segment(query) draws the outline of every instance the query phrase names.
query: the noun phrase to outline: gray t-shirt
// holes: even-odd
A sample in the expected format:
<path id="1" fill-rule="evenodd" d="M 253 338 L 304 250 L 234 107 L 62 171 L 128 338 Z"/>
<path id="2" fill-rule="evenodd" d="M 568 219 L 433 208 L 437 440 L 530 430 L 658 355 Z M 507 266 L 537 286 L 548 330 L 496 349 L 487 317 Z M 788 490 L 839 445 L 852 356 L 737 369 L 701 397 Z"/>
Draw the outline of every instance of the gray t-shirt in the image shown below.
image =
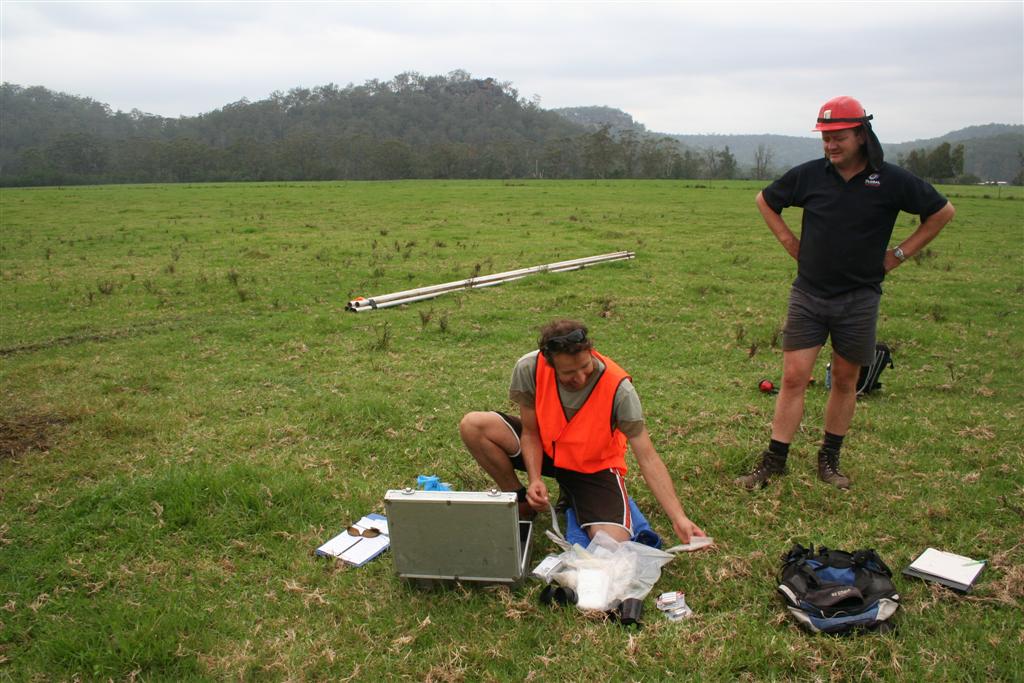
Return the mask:
<path id="1" fill-rule="evenodd" d="M 612 423 L 628 437 L 634 437 L 642 433 L 644 424 L 643 412 L 639 398 L 631 381 L 627 378 L 619 386 L 614 397 Z M 536 371 L 539 352 L 535 350 L 524 355 L 518 360 L 512 373 L 509 392 L 509 398 L 515 403 L 531 408 L 535 406 L 536 390 Z M 569 390 L 558 383 L 559 398 L 569 420 L 582 406 L 605 369 L 605 365 L 595 355 L 594 359 L 595 369 L 584 387 L 578 391 Z"/>

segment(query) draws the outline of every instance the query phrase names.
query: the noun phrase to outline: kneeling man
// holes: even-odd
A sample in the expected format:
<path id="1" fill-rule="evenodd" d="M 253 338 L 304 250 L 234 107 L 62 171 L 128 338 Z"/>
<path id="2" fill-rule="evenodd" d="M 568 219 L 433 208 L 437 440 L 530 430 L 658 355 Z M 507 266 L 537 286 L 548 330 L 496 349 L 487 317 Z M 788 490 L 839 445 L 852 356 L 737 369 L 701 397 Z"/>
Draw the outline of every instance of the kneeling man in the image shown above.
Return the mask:
<path id="1" fill-rule="evenodd" d="M 656 451 L 644 423 L 640 402 L 627 372 L 594 349 L 585 326 L 575 320 L 552 321 L 542 329 L 537 349 L 521 357 L 513 370 L 509 396 L 519 406 L 520 417 L 497 412 L 470 412 L 460 422 L 460 434 L 468 450 L 502 490 L 518 492 L 521 516 L 530 517 L 549 506 L 548 490 L 542 476 L 554 477 L 589 537 L 602 530 L 618 541 L 630 540 L 634 533 L 625 481 L 627 443 L 632 449 L 643 477 L 671 522 L 675 533 L 683 544 L 705 533 L 686 516 L 667 468 Z M 526 471 L 529 486 L 523 487 L 515 470 Z"/>

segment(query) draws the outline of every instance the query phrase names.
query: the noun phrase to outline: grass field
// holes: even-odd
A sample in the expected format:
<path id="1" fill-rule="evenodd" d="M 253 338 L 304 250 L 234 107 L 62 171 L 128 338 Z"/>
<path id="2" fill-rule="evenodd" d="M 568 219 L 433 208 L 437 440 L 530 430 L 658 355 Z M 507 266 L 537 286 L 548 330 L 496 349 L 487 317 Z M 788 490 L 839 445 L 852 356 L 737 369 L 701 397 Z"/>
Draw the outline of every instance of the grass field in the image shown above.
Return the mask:
<path id="1" fill-rule="evenodd" d="M 750 182 L 418 182 L 94 187 L 0 190 L 0 680 L 670 680 L 1022 680 L 1024 676 L 1024 372 L 1024 191 L 946 187 L 958 215 L 925 253 L 897 270 L 886 283 L 879 337 L 894 348 L 895 369 L 885 371 L 883 392 L 861 401 L 843 454 L 854 488 L 839 496 L 815 479 L 814 456 L 822 428 L 824 357 L 820 360 L 786 479 L 752 495 L 730 483 L 766 442 L 774 401 L 756 390 L 758 380 L 780 376 L 779 330 L 794 266 L 759 219 Z M 635 632 L 576 611 L 539 606 L 537 581 L 516 590 L 465 588 L 420 592 L 395 579 L 389 555 L 356 570 L 312 556 L 314 548 L 364 513 L 383 510 L 383 491 L 415 484 L 417 474 L 435 474 L 467 491 L 490 486 L 462 449 L 455 426 L 468 410 L 507 408 L 507 384 L 513 361 L 534 345 L 538 326 L 556 316 L 581 317 L 600 348 L 633 373 L 653 437 L 691 517 L 719 542 L 717 550 L 678 558 L 666 567 L 656 590 L 684 589 L 697 616 L 678 625 L 664 621 L 648 599 L 645 629 Z M 976 591 L 966 597 L 897 576 L 903 599 L 896 634 L 838 639 L 805 635 L 789 622 L 773 592 L 780 555 L 795 541 L 845 548 L 873 547 L 897 571 L 928 545 L 990 560 Z M 345 313 L 348 299 L 623 249 L 636 250 L 636 260 L 529 279 L 385 311 Z M 670 528 L 638 475 L 631 491 L 662 535 Z M 910 234 L 917 219 L 902 215 L 895 238 Z M 542 537 L 533 552 L 536 560 L 555 547 Z"/>

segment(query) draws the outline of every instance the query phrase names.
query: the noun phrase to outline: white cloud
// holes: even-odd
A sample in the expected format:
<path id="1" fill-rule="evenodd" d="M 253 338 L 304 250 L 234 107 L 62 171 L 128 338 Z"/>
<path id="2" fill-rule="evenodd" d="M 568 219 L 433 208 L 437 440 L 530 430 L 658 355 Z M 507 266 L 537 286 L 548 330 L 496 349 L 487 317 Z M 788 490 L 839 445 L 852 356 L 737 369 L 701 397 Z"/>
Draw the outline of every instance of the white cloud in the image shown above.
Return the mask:
<path id="1" fill-rule="evenodd" d="M 994 121 L 1020 123 L 1024 117 L 1024 4 L 1017 2 L 859 2 L 855 3 L 553 2 L 299 2 L 295 3 L 163 2 L 30 3 L 7 0 L 2 4 L 2 76 L 5 81 L 45 87 L 94 98 L 122 110 L 134 108 L 169 116 L 199 114 L 245 97 L 260 100 L 275 90 L 388 79 L 406 70 L 439 75 L 457 69 L 512 82 L 523 96 L 541 95 L 543 107 L 605 105 L 624 109 L 650 129 L 667 132 L 772 133 L 809 135 L 818 104 L 836 94 L 856 95 L 875 116 L 882 140 L 897 141 L 938 135 L 963 126 Z"/>

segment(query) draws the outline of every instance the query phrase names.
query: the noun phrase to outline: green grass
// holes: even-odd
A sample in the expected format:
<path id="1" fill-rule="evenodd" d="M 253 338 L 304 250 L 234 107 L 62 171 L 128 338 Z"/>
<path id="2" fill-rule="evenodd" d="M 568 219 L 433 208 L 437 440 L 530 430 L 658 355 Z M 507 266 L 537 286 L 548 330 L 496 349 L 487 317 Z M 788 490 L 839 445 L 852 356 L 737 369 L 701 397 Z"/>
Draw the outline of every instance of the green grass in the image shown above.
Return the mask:
<path id="1" fill-rule="evenodd" d="M 886 284 L 879 338 L 893 346 L 896 368 L 883 374 L 884 393 L 861 401 L 843 453 L 855 487 L 837 496 L 814 478 L 813 457 L 822 427 L 824 356 L 819 363 L 787 479 L 752 495 L 730 484 L 766 441 L 774 402 L 756 390 L 758 379 L 780 375 L 779 329 L 794 268 L 754 209 L 755 182 L 406 182 L 94 187 L 0 190 L 0 680 L 109 679 L 575 680 L 782 679 L 1020 680 L 1024 675 L 1023 393 L 1024 195 L 1020 188 L 946 187 L 958 217 L 921 256 L 897 270 Z M 690 515 L 720 542 L 716 552 L 680 557 L 667 566 L 657 590 L 684 589 L 697 617 L 681 624 L 667 623 L 648 600 L 646 627 L 637 633 L 573 611 L 541 607 L 535 581 L 517 590 L 464 588 L 421 593 L 394 578 L 388 555 L 358 570 L 312 557 L 313 549 L 355 518 L 383 508 L 383 493 L 433 473 L 467 491 L 490 487 L 459 443 L 456 424 L 467 410 L 507 408 L 507 381 L 515 358 L 532 347 L 539 325 L 558 315 L 585 319 L 599 347 L 634 374 L 654 438 Z M 897 576 L 904 602 L 897 634 L 837 639 L 806 636 L 787 621 L 773 591 L 779 556 L 794 541 L 846 548 L 874 547 L 897 570 L 927 545 L 991 560 L 976 591 L 967 598 Z M 345 313 L 349 299 L 622 249 L 635 249 L 638 258 L 364 314 Z M 637 475 L 632 493 L 663 535 L 669 525 Z M 916 219 L 900 216 L 895 237 L 911 233 Z M 553 548 L 543 537 L 533 551 L 537 560 Z"/>

